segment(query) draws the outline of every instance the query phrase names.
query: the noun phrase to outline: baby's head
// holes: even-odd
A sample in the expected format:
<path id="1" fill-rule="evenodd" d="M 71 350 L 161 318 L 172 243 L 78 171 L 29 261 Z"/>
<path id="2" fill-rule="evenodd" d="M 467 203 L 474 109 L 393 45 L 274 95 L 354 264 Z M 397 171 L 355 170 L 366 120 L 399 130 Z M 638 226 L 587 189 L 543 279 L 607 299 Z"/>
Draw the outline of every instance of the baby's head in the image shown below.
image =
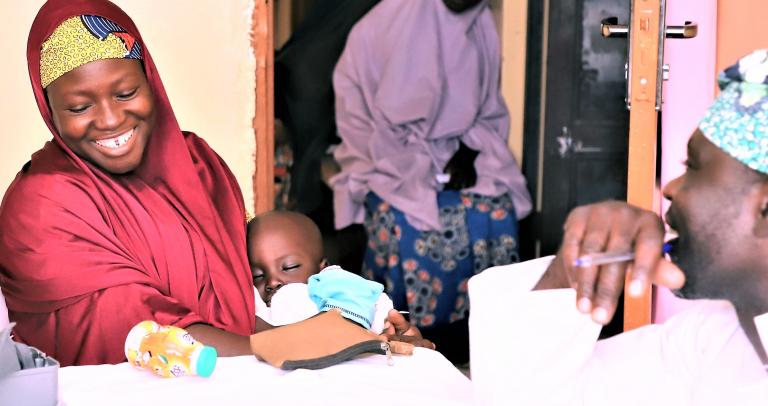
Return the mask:
<path id="1" fill-rule="evenodd" d="M 248 257 L 254 284 L 263 300 L 269 305 L 272 295 L 285 284 L 294 283 L 306 283 L 309 277 L 320 272 L 328 263 L 324 257 L 321 233 L 312 220 L 300 213 L 284 211 L 272 211 L 256 217 L 248 223 L 247 236 Z"/>

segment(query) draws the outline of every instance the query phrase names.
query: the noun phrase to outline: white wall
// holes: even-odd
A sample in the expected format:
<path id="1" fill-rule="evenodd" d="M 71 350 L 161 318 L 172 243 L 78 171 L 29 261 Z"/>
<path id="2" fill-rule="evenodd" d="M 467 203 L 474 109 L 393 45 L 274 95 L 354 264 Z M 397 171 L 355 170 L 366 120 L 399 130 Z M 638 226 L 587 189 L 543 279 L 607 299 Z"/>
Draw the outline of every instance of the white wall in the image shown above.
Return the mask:
<path id="1" fill-rule="evenodd" d="M 236 176 L 244 195 L 247 210 L 253 211 L 253 184 L 255 140 L 252 124 L 255 108 L 255 62 L 250 44 L 250 29 L 254 0 L 113 0 L 133 18 L 152 54 L 182 129 L 192 131 L 203 137 L 228 164 Z M 0 16 L 6 17 L 0 27 L 0 52 L 3 62 L 0 66 L 0 90 L 2 94 L 0 105 L 0 193 L 4 193 L 20 168 L 51 136 L 37 109 L 29 82 L 26 63 L 26 38 L 35 15 L 44 0 L 0 0 Z"/>

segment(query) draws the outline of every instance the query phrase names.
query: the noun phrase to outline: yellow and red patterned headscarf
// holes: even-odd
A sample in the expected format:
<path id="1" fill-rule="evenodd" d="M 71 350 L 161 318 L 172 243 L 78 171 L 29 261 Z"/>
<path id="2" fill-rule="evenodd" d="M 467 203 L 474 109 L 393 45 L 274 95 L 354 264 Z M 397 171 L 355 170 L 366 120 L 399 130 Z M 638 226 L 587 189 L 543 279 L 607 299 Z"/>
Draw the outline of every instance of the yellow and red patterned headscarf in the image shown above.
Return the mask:
<path id="1" fill-rule="evenodd" d="M 42 86 L 46 88 L 52 82 L 64 74 L 78 67 L 97 60 L 110 59 L 142 59 L 140 44 L 120 26 L 103 17 L 88 15 L 83 15 L 70 18 L 61 23 L 47 40 L 43 43 L 40 58 L 40 70 Z"/>

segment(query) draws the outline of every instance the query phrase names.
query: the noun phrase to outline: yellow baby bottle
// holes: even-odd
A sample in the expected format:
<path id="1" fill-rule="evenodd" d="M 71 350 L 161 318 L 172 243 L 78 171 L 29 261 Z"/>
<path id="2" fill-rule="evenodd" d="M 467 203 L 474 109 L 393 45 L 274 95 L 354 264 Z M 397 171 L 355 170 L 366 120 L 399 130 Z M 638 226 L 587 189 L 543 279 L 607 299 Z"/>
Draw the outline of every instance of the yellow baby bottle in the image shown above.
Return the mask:
<path id="1" fill-rule="evenodd" d="M 137 367 L 150 370 L 157 375 L 164 377 L 177 377 L 191 375 L 209 377 L 215 368 L 217 357 L 215 348 L 207 346 L 196 340 L 184 329 L 173 326 L 163 326 L 151 320 L 139 322 L 129 333 L 125 343 L 125 354 L 128 362 Z"/>

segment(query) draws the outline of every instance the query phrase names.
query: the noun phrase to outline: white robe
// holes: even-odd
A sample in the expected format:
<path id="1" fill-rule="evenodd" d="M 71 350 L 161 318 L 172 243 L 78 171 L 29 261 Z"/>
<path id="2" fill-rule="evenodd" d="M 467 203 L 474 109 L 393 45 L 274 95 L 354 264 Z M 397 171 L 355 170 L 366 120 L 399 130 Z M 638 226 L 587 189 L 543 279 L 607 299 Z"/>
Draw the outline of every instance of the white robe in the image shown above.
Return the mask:
<path id="1" fill-rule="evenodd" d="M 471 370 L 477 404 L 532 405 L 753 405 L 768 405 L 768 374 L 741 327 L 732 305 L 724 301 L 700 301 L 696 307 L 674 317 L 663 324 L 646 326 L 605 340 L 597 341 L 601 326 L 576 310 L 574 289 L 532 291 L 553 258 L 549 257 L 512 265 L 490 268 L 469 281 L 469 293 L 472 309 L 469 322 Z M 764 344 L 768 349 L 768 314 L 755 318 Z"/>

